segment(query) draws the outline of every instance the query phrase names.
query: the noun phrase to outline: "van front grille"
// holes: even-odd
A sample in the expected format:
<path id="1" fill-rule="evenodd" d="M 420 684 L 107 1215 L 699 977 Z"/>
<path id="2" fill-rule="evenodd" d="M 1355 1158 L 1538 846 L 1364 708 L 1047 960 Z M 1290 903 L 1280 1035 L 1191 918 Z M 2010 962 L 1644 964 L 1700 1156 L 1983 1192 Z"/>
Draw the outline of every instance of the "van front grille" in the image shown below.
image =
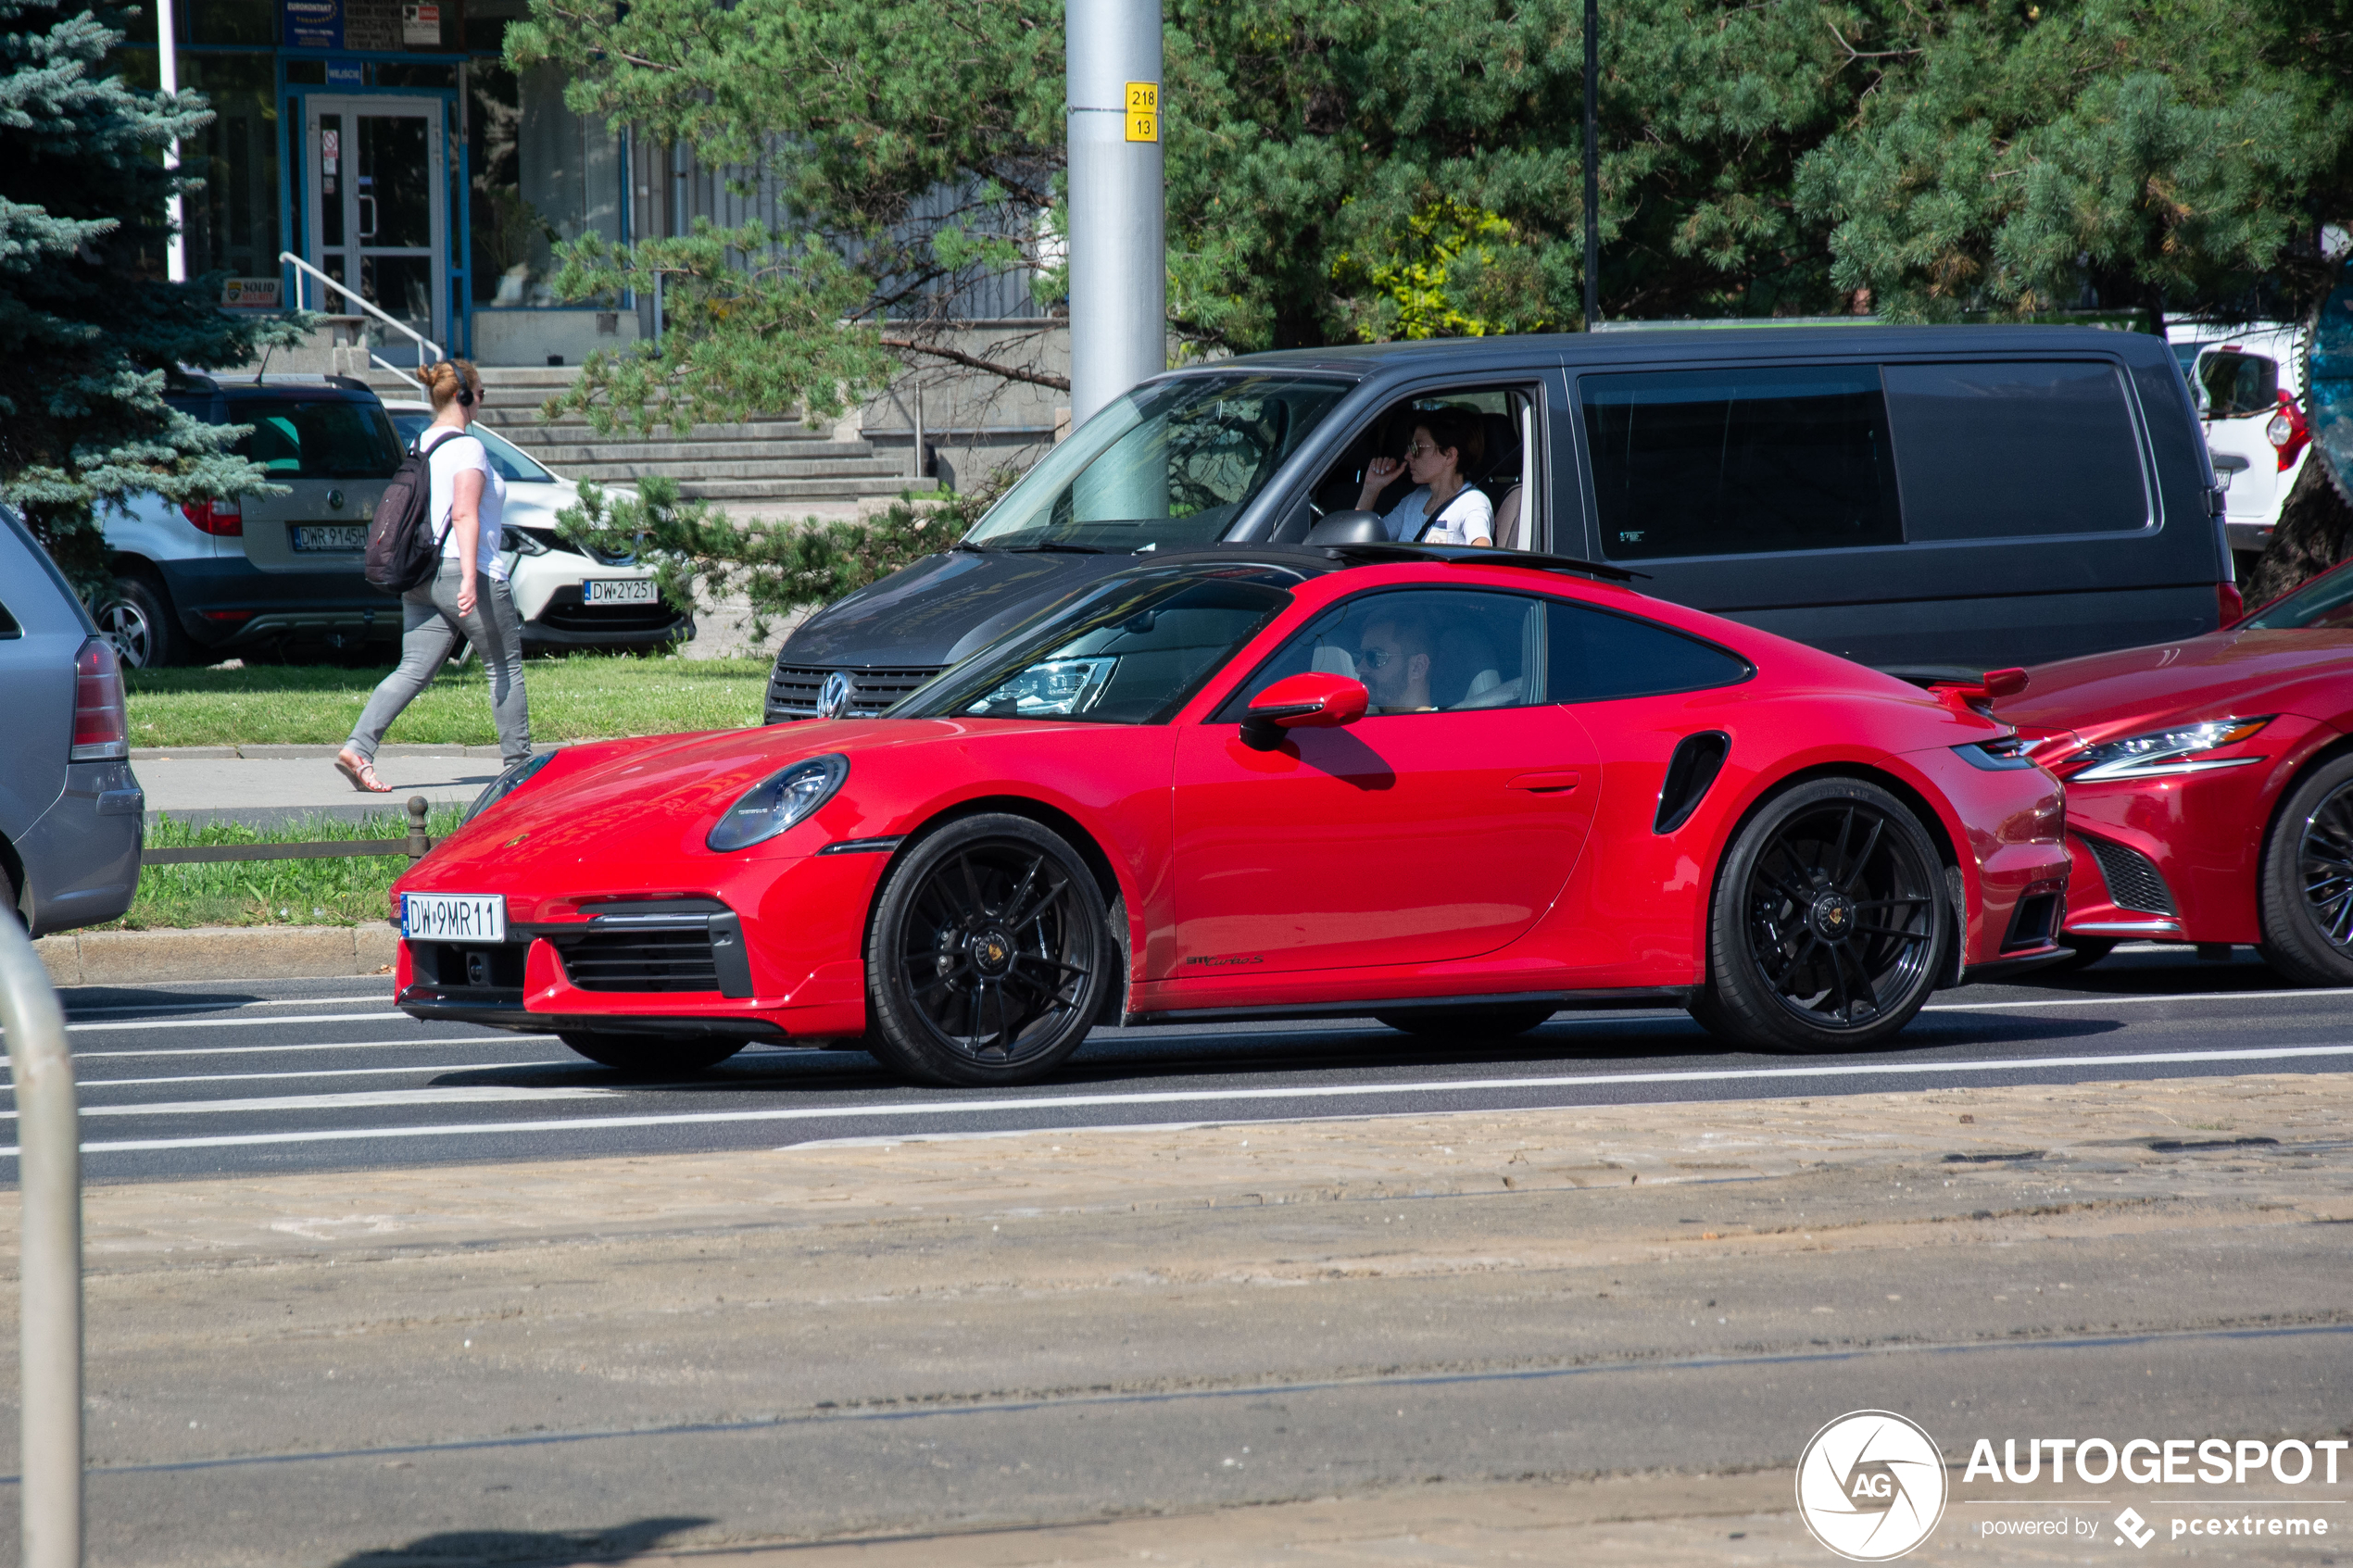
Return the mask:
<path id="1" fill-rule="evenodd" d="M 937 675 L 940 667 L 877 669 L 840 668 L 849 684 L 849 702 L 841 717 L 873 718 Z M 837 672 L 837 668 L 779 665 L 774 670 L 766 699 L 767 721 L 817 717 L 825 680 Z"/>

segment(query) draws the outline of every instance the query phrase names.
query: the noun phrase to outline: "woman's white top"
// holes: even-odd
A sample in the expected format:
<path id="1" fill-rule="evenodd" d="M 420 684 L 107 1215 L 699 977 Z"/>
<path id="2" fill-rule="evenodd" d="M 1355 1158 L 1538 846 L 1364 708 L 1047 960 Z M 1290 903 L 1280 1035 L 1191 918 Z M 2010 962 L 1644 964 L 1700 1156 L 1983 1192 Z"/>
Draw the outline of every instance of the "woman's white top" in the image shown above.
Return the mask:
<path id="1" fill-rule="evenodd" d="M 1469 544 L 1480 538 L 1492 538 L 1493 504 L 1482 490 L 1466 483 L 1433 518 L 1425 512 L 1431 494 L 1427 486 L 1416 487 L 1383 518 L 1391 540 L 1440 544 Z"/>
<path id="2" fill-rule="evenodd" d="M 429 500 L 431 525 L 436 537 L 441 539 L 443 558 L 459 559 L 459 541 L 451 522 L 456 476 L 470 470 L 480 471 L 484 479 L 478 508 L 480 529 L 476 561 L 478 571 L 504 580 L 507 574 L 499 555 L 506 483 L 490 462 L 484 444 L 470 434 L 447 435 L 445 427 L 428 427 L 420 438 L 419 446 L 430 445 L 431 491 Z"/>

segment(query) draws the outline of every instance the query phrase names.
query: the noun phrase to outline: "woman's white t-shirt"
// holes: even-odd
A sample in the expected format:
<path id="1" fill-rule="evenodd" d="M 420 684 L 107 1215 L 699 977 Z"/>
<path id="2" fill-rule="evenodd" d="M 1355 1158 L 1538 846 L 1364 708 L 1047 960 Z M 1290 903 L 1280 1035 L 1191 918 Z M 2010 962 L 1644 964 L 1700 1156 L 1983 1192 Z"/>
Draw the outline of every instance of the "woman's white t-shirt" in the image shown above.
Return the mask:
<path id="1" fill-rule="evenodd" d="M 1492 503 L 1481 489 L 1466 484 L 1432 518 L 1425 512 L 1431 493 L 1427 486 L 1416 487 L 1383 519 L 1391 539 L 1405 542 L 1467 545 L 1480 538 L 1491 538 L 1493 512 Z"/>
<path id="2" fill-rule="evenodd" d="M 441 538 L 443 558 L 459 558 L 459 542 L 450 518 L 456 476 L 469 470 L 478 470 L 484 478 L 478 508 L 480 529 L 476 561 L 478 571 L 504 580 L 507 573 L 499 557 L 505 483 L 490 461 L 484 443 L 469 434 L 449 435 L 430 426 L 418 443 L 421 447 L 430 445 L 431 491 L 429 500 L 431 524 L 436 538 Z"/>

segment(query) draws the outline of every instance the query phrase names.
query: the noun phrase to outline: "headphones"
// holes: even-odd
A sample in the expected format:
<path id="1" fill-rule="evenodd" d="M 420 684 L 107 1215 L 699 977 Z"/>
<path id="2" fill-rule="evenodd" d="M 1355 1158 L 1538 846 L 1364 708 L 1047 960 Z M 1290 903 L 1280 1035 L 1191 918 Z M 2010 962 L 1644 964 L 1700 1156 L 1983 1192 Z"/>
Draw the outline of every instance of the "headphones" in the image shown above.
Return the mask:
<path id="1" fill-rule="evenodd" d="M 459 406 L 469 408 L 474 406 L 476 398 L 468 383 L 466 376 L 453 366 L 452 370 L 457 384 L 454 399 Z"/>

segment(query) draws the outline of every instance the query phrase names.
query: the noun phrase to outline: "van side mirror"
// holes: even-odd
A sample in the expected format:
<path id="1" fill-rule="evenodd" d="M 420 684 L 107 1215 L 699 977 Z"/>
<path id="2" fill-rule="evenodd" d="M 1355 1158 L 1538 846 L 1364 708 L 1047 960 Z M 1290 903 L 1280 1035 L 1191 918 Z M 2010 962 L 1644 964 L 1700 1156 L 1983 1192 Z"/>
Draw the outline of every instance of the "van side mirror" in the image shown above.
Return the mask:
<path id="1" fill-rule="evenodd" d="M 1379 514 L 1367 510 L 1350 509 L 1327 513 L 1308 533 L 1304 543 L 1311 547 L 1390 542 L 1386 526 Z"/>
<path id="2" fill-rule="evenodd" d="M 1290 729 L 1339 727 L 1350 724 L 1365 716 L 1370 696 L 1363 683 L 1331 672 L 1309 671 L 1278 680 L 1264 689 L 1249 706 L 1239 737 L 1245 745 L 1259 750 L 1274 750 Z"/>

